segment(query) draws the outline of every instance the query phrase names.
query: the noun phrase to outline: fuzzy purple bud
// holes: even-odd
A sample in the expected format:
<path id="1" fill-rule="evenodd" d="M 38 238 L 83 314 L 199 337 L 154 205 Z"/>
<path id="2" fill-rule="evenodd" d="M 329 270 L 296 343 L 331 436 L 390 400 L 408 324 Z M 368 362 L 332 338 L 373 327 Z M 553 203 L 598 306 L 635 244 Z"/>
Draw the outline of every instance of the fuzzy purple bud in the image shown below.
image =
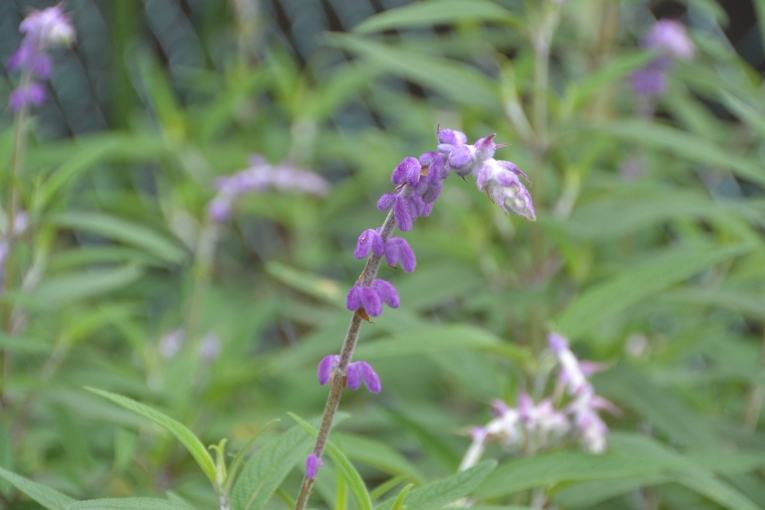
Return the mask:
<path id="1" fill-rule="evenodd" d="M 357 369 L 360 373 L 362 380 L 370 392 L 375 393 L 379 393 L 381 390 L 381 382 L 379 377 L 369 364 L 363 361 L 356 362 Z"/>
<path id="2" fill-rule="evenodd" d="M 422 200 L 427 204 L 432 204 L 440 196 L 443 186 L 439 180 L 438 182 L 431 184 L 428 188 L 422 195 Z M 422 215 L 427 216 L 427 213 Z"/>
<path id="3" fill-rule="evenodd" d="M 383 212 L 389 210 L 393 206 L 397 199 L 398 195 L 394 193 L 390 193 L 388 194 L 384 194 L 378 201 L 377 206 L 379 210 Z"/>
<path id="4" fill-rule="evenodd" d="M 346 308 L 350 311 L 355 311 L 362 307 L 361 293 L 361 289 L 358 285 L 354 285 L 349 291 L 347 296 L 346 303 Z"/>
<path id="5" fill-rule="evenodd" d="M 375 256 L 380 257 L 385 253 L 385 242 L 377 231 L 372 229 L 368 229 L 362 233 L 358 240 L 354 254 L 355 258 L 360 259 L 368 257 L 370 253 L 374 253 Z"/>
<path id="6" fill-rule="evenodd" d="M 318 380 L 321 385 L 325 385 L 330 381 L 333 369 L 339 363 L 340 357 L 337 355 L 326 355 L 321 361 L 318 366 L 317 372 Z"/>
<path id="7" fill-rule="evenodd" d="M 400 304 L 399 296 L 394 286 L 385 280 L 375 279 L 372 286 L 378 292 L 380 297 L 386 304 L 392 308 L 398 308 Z"/>
<path id="8" fill-rule="evenodd" d="M 397 237 L 392 237 L 385 245 L 385 255 L 388 265 L 394 266 L 400 262 L 403 270 L 409 273 L 413 272 L 416 266 L 416 258 L 414 252 L 408 244 L 405 239 Z"/>
<path id="9" fill-rule="evenodd" d="M 375 317 L 381 315 L 382 311 L 382 303 L 381 298 L 377 291 L 371 287 L 360 287 L 360 294 L 361 302 L 365 310 L 370 316 Z"/>
<path id="10" fill-rule="evenodd" d="M 399 195 L 395 195 L 395 203 L 393 207 L 394 217 L 397 227 L 403 232 L 411 230 L 413 223 L 413 219 L 410 210 L 410 201 Z"/>
<path id="11" fill-rule="evenodd" d="M 462 169 L 462 168 L 467 166 L 471 161 L 471 154 L 470 149 L 466 146 L 459 146 L 450 152 L 448 159 L 449 165 L 456 170 Z"/>
<path id="12" fill-rule="evenodd" d="M 464 145 L 467 141 L 467 136 L 463 132 L 455 130 L 446 129 L 444 130 L 439 130 L 437 136 L 439 143 L 443 144 L 460 145 Z"/>
<path id="13" fill-rule="evenodd" d="M 307 457 L 305 466 L 306 470 L 306 477 L 312 480 L 316 478 L 318 468 L 324 465 L 323 461 L 319 458 L 313 453 L 312 453 Z"/>
<path id="14" fill-rule="evenodd" d="M 418 160 L 412 157 L 407 157 L 395 168 L 392 174 L 391 181 L 397 185 L 407 184 L 411 186 L 415 186 L 419 178 L 421 168 Z"/>

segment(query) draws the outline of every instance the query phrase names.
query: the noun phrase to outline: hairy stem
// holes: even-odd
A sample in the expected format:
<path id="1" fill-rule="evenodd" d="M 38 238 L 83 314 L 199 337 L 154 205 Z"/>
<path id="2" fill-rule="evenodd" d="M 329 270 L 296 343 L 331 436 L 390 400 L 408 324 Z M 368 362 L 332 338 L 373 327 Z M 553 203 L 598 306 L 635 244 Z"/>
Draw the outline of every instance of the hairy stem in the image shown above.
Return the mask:
<path id="1" fill-rule="evenodd" d="M 352 358 L 358 340 L 363 318 L 357 313 L 353 314 L 340 354 L 340 358 L 330 382 L 330 390 L 322 418 L 316 441 L 312 453 L 321 458 L 328 440 L 331 427 L 335 415 L 338 409 L 345 386 L 347 370 Z M 371 254 L 359 279 L 362 286 L 369 286 L 377 276 L 382 258 Z M 304 510 L 307 503 L 314 480 L 305 476 L 295 504 L 295 510 Z M 392 207 L 382 226 L 380 235 L 386 241 L 390 238 L 396 226 Z M 403 197 L 408 199 L 414 191 L 411 186 L 406 185 L 399 194 Z"/>

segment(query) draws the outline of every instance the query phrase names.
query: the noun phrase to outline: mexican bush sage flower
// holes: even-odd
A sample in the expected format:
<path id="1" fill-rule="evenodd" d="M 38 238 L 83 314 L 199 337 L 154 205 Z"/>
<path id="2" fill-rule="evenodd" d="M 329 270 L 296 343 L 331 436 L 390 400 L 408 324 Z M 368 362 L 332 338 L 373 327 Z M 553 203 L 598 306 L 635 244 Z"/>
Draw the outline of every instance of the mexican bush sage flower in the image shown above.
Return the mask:
<path id="1" fill-rule="evenodd" d="M 46 98 L 46 88 L 37 80 L 45 80 L 50 76 L 53 65 L 52 59 L 46 51 L 55 46 L 68 46 L 73 42 L 75 35 L 74 27 L 68 17 L 63 11 L 63 3 L 52 7 L 31 12 L 20 24 L 19 31 L 24 35 L 20 46 L 11 56 L 8 62 L 9 70 L 21 70 L 22 75 L 21 84 L 12 92 L 9 100 L 11 108 L 17 112 L 29 105 L 42 105 Z"/>

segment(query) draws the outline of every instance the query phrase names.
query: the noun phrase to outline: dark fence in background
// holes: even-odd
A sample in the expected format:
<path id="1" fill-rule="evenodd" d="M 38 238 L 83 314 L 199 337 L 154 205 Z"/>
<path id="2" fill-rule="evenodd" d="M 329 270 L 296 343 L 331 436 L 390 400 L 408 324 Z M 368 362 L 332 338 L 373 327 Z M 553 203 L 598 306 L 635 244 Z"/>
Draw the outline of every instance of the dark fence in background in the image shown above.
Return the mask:
<path id="1" fill-rule="evenodd" d="M 152 51 L 175 77 L 182 78 L 192 69 L 224 66 L 226 58 L 241 50 L 244 38 L 256 58 L 259 44 L 265 40 L 276 40 L 291 52 L 301 66 L 310 66 L 320 45 L 322 32 L 348 30 L 371 15 L 406 4 L 412 0 L 66 0 L 67 10 L 71 12 L 78 32 L 77 43 L 73 50 L 58 50 L 56 57 L 56 69 L 49 84 L 52 99 L 43 107 L 39 117 L 39 131 L 46 137 L 68 136 L 128 125 L 130 112 L 139 100 L 131 81 L 130 55 L 136 51 Z M 726 33 L 738 52 L 754 66 L 762 70 L 765 59 L 753 5 L 750 0 L 726 0 L 720 2 L 731 18 Z M 14 83 L 5 65 L 20 41 L 18 26 L 25 13 L 34 8 L 44 8 L 55 3 L 43 0 L 16 1 L 0 0 L 0 58 L 2 74 L 0 97 L 6 97 Z M 673 2 L 645 2 L 658 17 L 681 17 L 684 13 L 684 4 Z M 339 52 L 326 48 L 321 51 L 322 63 L 343 57 Z M 0 115 L 6 123 L 11 120 L 6 107 Z M 507 5 L 518 4 L 519 0 L 506 0 Z M 354 112 L 354 123 L 359 123 L 358 112 Z"/>

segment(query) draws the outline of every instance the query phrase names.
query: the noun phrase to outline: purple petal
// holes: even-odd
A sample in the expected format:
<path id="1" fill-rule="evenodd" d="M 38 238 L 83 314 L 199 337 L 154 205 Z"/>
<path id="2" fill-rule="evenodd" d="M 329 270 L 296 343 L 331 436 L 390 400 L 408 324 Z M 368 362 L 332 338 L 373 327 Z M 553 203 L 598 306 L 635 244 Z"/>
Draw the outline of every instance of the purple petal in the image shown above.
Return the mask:
<path id="1" fill-rule="evenodd" d="M 409 201 L 400 196 L 396 195 L 395 204 L 393 207 L 394 216 L 398 229 L 404 232 L 411 230 L 413 221 L 409 211 Z"/>
<path id="2" fill-rule="evenodd" d="M 395 185 L 408 184 L 411 186 L 415 186 L 419 177 L 421 167 L 417 159 L 411 157 L 407 157 L 395 168 L 392 174 L 391 180 Z"/>
<path id="3" fill-rule="evenodd" d="M 368 315 L 374 317 L 379 316 L 382 312 L 382 303 L 377 290 L 371 287 L 360 287 L 361 301 Z"/>
<path id="4" fill-rule="evenodd" d="M 324 385 L 328 383 L 331 377 L 332 371 L 339 361 L 339 356 L 335 355 L 326 355 L 321 361 L 318 366 L 317 374 L 320 385 Z"/>
<path id="5" fill-rule="evenodd" d="M 432 211 L 433 207 L 433 203 L 426 203 L 424 209 L 423 207 L 422 216 L 426 217 L 429 216 Z"/>
<path id="6" fill-rule="evenodd" d="M 530 182 L 530 180 L 526 174 L 522 171 L 513 163 L 509 161 L 499 160 L 496 163 L 500 166 L 512 172 L 517 175 L 523 176 L 525 180 Z"/>
<path id="7" fill-rule="evenodd" d="M 347 296 L 346 306 L 349 311 L 354 311 L 359 309 L 362 305 L 361 295 L 360 288 L 355 284 L 350 290 Z"/>
<path id="8" fill-rule="evenodd" d="M 567 339 L 561 335 L 553 332 L 549 334 L 548 339 L 548 344 L 551 350 L 556 354 L 568 349 L 569 347 L 569 343 Z"/>
<path id="9" fill-rule="evenodd" d="M 422 196 L 422 200 L 427 204 L 432 204 L 440 196 L 443 186 L 441 181 L 437 181 L 436 183 L 430 185 L 428 189 Z"/>
<path id="10" fill-rule="evenodd" d="M 408 273 L 412 273 L 416 266 L 416 258 L 414 252 L 405 240 L 401 238 L 401 241 L 398 247 L 398 253 L 401 262 L 401 266 L 404 271 Z"/>
<path id="11" fill-rule="evenodd" d="M 44 86 L 36 82 L 32 82 L 24 87 L 19 87 L 12 92 L 9 99 L 10 106 L 14 111 L 18 111 L 28 105 L 39 105 L 43 104 L 46 98 L 46 90 Z"/>
<path id="12" fill-rule="evenodd" d="M 399 262 L 400 256 L 400 241 L 403 241 L 403 239 L 398 237 L 389 239 L 385 246 L 385 255 L 388 265 L 395 266 Z"/>
<path id="13" fill-rule="evenodd" d="M 370 392 L 375 393 L 379 393 L 381 390 L 381 382 L 379 377 L 369 364 L 363 361 L 357 362 L 361 376 L 365 384 Z"/>
<path id="14" fill-rule="evenodd" d="M 360 259 L 368 257 L 372 249 L 374 238 L 379 236 L 375 230 L 369 229 L 363 232 L 359 237 L 354 253 L 354 258 Z"/>
<path id="15" fill-rule="evenodd" d="M 432 164 L 437 158 L 439 159 L 440 154 L 436 152 L 428 152 L 421 155 L 419 159 L 421 166 L 428 166 Z"/>
<path id="16" fill-rule="evenodd" d="M 495 176 L 495 180 L 497 184 L 503 187 L 509 187 L 515 185 L 519 185 L 520 182 L 516 174 L 508 171 L 499 171 Z"/>
<path id="17" fill-rule="evenodd" d="M 384 194 L 379 200 L 377 206 L 380 211 L 385 211 L 389 210 L 396 200 L 398 195 L 394 193 L 390 193 L 388 194 Z"/>
<path id="18" fill-rule="evenodd" d="M 429 180 L 427 176 L 420 176 L 420 177 L 416 185 L 414 186 L 415 190 L 415 194 L 420 196 L 424 194 L 427 190 L 429 186 Z"/>
<path id="19" fill-rule="evenodd" d="M 445 129 L 446 130 L 439 130 L 438 135 L 438 139 L 439 143 L 445 144 L 458 145 L 464 145 L 467 141 L 467 136 L 461 131 Z"/>
<path id="20" fill-rule="evenodd" d="M 451 167 L 456 168 L 461 168 L 465 166 L 470 162 L 471 158 L 471 154 L 469 148 L 465 146 L 460 146 L 451 151 L 449 155 L 448 161 Z"/>
<path id="21" fill-rule="evenodd" d="M 362 380 L 362 375 L 358 365 L 359 361 L 349 364 L 347 373 L 346 382 L 347 387 L 352 390 L 356 390 L 360 388 Z"/>
<path id="22" fill-rule="evenodd" d="M 385 242 L 378 232 L 374 230 L 374 236 L 372 239 L 372 252 L 375 256 L 380 257 L 385 253 Z"/>
<path id="23" fill-rule="evenodd" d="M 392 308 L 398 308 L 400 304 L 399 296 L 394 286 L 388 282 L 380 279 L 376 279 L 373 283 L 373 287 L 378 290 L 381 295 L 385 303 Z"/>
<path id="24" fill-rule="evenodd" d="M 475 148 L 478 149 L 481 155 L 481 159 L 488 159 L 493 157 L 497 146 L 493 141 L 496 134 L 493 134 L 487 137 L 479 139 L 474 145 Z"/>
<path id="25" fill-rule="evenodd" d="M 409 205 L 410 209 L 410 214 L 413 219 L 419 216 L 422 216 L 425 207 L 425 203 L 422 198 L 416 195 L 412 195 L 408 200 Z"/>
<path id="26" fill-rule="evenodd" d="M 313 452 L 307 457 L 305 466 L 306 468 L 306 477 L 310 479 L 315 479 L 316 477 L 318 468 L 324 465 L 323 461 L 317 457 Z"/>
<path id="27" fill-rule="evenodd" d="M 486 184 L 491 175 L 491 165 L 484 165 L 476 172 L 476 185 L 479 191 L 483 191 Z"/>
<path id="28" fill-rule="evenodd" d="M 219 196 L 213 199 L 208 205 L 207 211 L 208 215 L 213 221 L 220 222 L 227 221 L 231 215 L 231 205 L 230 201 Z"/>

